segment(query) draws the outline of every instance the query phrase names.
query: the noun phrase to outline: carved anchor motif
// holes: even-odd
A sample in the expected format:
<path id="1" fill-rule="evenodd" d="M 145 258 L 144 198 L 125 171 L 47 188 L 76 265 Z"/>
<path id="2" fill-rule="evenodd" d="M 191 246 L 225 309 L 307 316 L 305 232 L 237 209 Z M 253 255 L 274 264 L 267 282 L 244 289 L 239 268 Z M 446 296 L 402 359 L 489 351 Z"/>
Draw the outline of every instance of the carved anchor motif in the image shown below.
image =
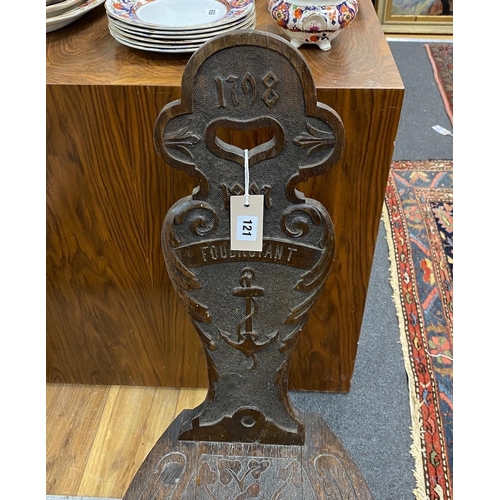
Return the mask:
<path id="1" fill-rule="evenodd" d="M 252 281 L 255 274 L 253 270 L 249 268 L 244 268 L 241 276 L 239 282 L 241 286 L 233 289 L 233 295 L 239 297 L 245 297 L 245 318 L 238 324 L 237 331 L 237 342 L 233 341 L 228 333 L 220 331 L 221 336 L 229 345 L 245 354 L 248 357 L 252 356 L 255 359 L 251 369 L 255 368 L 256 364 L 255 353 L 263 348 L 276 338 L 278 330 L 272 333 L 264 340 L 260 342 L 258 333 L 253 330 L 253 319 L 258 310 L 258 305 L 254 297 L 259 297 L 264 296 L 264 289 L 257 286 L 252 286 Z"/>

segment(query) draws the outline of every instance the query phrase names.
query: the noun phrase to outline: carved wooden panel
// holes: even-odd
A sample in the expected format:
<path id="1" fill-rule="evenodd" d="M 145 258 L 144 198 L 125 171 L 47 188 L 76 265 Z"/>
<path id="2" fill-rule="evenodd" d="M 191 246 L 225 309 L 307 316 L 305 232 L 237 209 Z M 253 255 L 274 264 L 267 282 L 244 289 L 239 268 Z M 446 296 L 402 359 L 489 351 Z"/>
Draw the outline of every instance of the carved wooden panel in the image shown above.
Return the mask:
<path id="1" fill-rule="evenodd" d="M 314 83 L 310 71 L 300 53 L 281 38 L 258 31 L 241 31 L 219 37 L 207 44 L 190 59 L 183 76 L 180 99 L 166 105 L 160 113 L 155 128 L 155 147 L 168 165 L 185 171 L 199 183 L 191 195 L 178 200 L 167 213 L 162 230 L 162 245 L 170 278 L 192 320 L 205 348 L 209 373 L 209 392 L 195 419 L 182 429 L 181 439 L 303 444 L 304 429 L 288 399 L 288 365 L 291 352 L 330 271 L 334 252 L 334 230 L 329 214 L 319 202 L 305 197 L 296 187 L 298 183 L 327 171 L 341 156 L 344 143 L 344 128 L 334 109 L 317 102 Z M 231 250 L 229 197 L 243 193 L 245 183 L 264 198 L 262 250 Z M 247 133 L 249 146 L 227 142 L 232 131 Z M 263 141 L 250 143 L 253 133 L 266 129 Z M 245 177 L 245 157 L 249 176 Z"/>
<path id="2" fill-rule="evenodd" d="M 263 444 L 180 441 L 176 438 L 184 422 L 190 421 L 196 412 L 192 410 L 185 410 L 176 419 L 158 441 L 140 468 L 122 500 L 238 500 L 257 498 L 272 500 L 374 500 L 358 468 L 341 443 L 319 415 L 309 414 L 299 414 L 300 419 L 305 422 L 307 430 L 304 445 L 277 445 Z"/>
<path id="3" fill-rule="evenodd" d="M 182 412 L 163 434 L 144 461 L 125 494 L 124 500 L 242 500 L 248 498 L 300 500 L 371 500 L 371 494 L 355 463 L 320 416 L 297 412 L 288 397 L 288 368 L 290 355 L 331 270 L 334 252 L 334 228 L 327 210 L 318 201 L 307 198 L 296 189 L 299 182 L 328 171 L 341 156 L 344 143 L 344 126 L 334 110 L 317 102 L 314 84 L 308 67 L 298 50 L 280 38 L 257 30 L 227 34 L 204 45 L 187 63 L 182 83 L 181 98 L 164 106 L 155 125 L 155 147 L 168 165 L 187 172 L 198 182 L 191 195 L 178 200 L 168 211 L 162 228 L 162 245 L 169 276 L 202 341 L 207 357 L 209 388 L 205 401 L 195 409 Z M 234 195 L 250 195 L 250 184 L 264 207 L 263 222 L 262 248 L 232 250 L 231 223 Z M 267 131 L 262 141 L 246 137 L 263 128 Z M 237 143 L 231 140 L 233 130 L 240 137 Z M 244 198 L 251 206 L 256 197 Z"/>

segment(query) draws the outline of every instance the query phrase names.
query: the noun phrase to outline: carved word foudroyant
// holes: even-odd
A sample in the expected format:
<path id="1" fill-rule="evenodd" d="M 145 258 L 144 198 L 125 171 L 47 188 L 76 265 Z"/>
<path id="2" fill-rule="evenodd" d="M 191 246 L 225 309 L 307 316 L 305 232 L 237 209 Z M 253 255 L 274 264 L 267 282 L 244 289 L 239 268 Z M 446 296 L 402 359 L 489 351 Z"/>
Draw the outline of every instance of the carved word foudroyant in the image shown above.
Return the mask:
<path id="1" fill-rule="evenodd" d="M 188 267 L 198 267 L 207 265 L 227 262 L 250 261 L 266 261 L 302 269 L 307 269 L 311 258 L 320 257 L 321 251 L 316 248 L 270 239 L 264 240 L 262 252 L 250 251 L 234 251 L 230 250 L 230 241 L 225 239 L 223 240 L 213 240 L 208 244 L 205 242 L 188 245 L 175 249 L 180 260 Z"/>

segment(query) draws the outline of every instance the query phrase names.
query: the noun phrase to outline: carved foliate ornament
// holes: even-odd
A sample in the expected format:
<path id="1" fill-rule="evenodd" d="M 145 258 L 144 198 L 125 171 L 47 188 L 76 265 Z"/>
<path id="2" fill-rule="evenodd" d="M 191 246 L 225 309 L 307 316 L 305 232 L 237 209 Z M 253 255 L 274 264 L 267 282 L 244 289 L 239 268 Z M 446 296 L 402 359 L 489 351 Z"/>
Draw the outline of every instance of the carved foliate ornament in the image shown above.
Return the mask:
<path id="1" fill-rule="evenodd" d="M 291 352 L 330 271 L 334 252 L 334 231 L 330 216 L 319 202 L 304 197 L 296 186 L 310 177 L 323 174 L 339 160 L 344 146 L 344 129 L 340 118 L 333 109 L 317 101 L 315 87 L 309 68 L 297 49 L 278 36 L 257 31 L 235 31 L 212 40 L 199 49 L 188 62 L 183 76 L 180 99 L 165 105 L 158 117 L 154 132 L 155 148 L 169 166 L 186 172 L 199 183 L 192 194 L 177 201 L 166 215 L 162 231 L 162 245 L 169 276 L 204 345 L 209 369 L 209 390 L 205 401 L 180 431 L 180 440 L 233 441 L 284 444 L 303 444 L 305 429 L 287 395 L 288 365 Z M 231 251 L 229 197 L 244 193 L 244 149 L 248 149 L 250 194 L 264 194 L 263 251 Z"/>

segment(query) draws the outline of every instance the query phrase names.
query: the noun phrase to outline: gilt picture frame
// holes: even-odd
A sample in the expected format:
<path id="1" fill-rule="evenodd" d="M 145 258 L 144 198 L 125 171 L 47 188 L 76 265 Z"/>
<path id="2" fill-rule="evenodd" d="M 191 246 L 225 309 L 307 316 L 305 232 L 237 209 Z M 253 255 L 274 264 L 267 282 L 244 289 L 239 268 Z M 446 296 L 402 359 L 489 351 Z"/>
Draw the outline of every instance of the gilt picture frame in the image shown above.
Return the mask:
<path id="1" fill-rule="evenodd" d="M 425 34 L 442 35 L 453 34 L 453 0 L 375 0 L 375 6 L 380 22 L 385 33 L 412 34 Z"/>

